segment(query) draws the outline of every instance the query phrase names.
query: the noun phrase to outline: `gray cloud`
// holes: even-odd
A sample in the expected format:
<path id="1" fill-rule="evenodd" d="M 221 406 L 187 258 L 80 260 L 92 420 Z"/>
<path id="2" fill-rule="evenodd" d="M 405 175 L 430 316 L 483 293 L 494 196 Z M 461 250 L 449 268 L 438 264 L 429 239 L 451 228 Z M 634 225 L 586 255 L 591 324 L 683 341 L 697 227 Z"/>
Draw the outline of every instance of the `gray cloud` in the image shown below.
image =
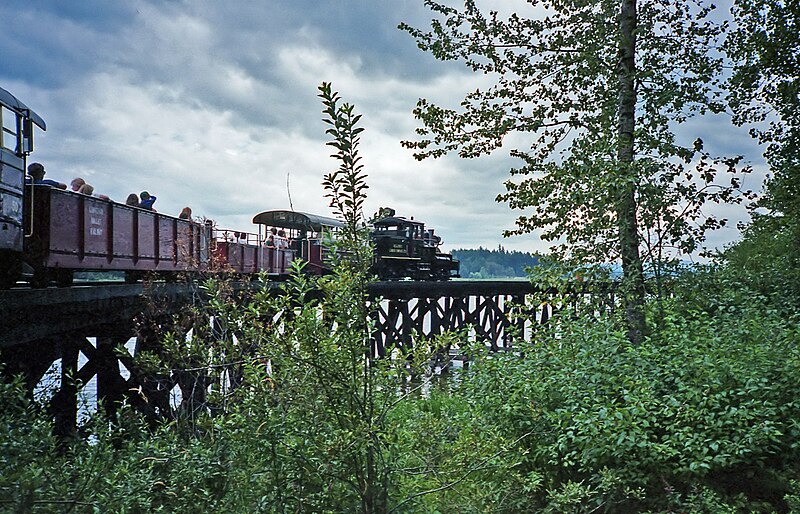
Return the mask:
<path id="1" fill-rule="evenodd" d="M 370 183 L 368 211 L 387 204 L 436 228 L 449 247 L 504 247 L 542 251 L 548 247 L 534 235 L 503 240 L 501 230 L 511 228 L 517 213 L 494 201 L 515 162 L 508 155 L 509 148 L 526 144 L 520 137 L 490 157 L 465 161 L 452 157 L 418 163 L 398 142 L 412 137 L 417 123 L 410 114 L 420 96 L 454 106 L 466 91 L 486 82 L 454 63 L 442 63 L 419 51 L 411 38 L 395 28 L 401 20 L 423 28 L 432 17 L 419 0 L 275 0 L 258 2 L 197 0 L 62 1 L 6 0 L 0 7 L 4 28 L 0 42 L 0 83 L 46 118 L 49 131 L 38 138 L 35 158 L 46 163 L 50 174 L 64 180 L 83 175 L 99 191 L 119 200 L 145 189 L 158 196 L 157 209 L 176 214 L 185 205 L 232 228 L 247 228 L 254 213 L 267 209 L 288 207 L 290 193 L 294 209 L 329 214 L 320 184 L 323 174 L 337 165 L 328 155 L 316 87 L 325 79 L 363 114 L 362 152 Z M 685 130 L 705 133 L 708 146 L 750 155 L 756 163 L 758 154 L 745 134 L 718 120 L 699 120 Z M 507 0 L 483 1 L 497 8 L 510 10 Z M 716 243 L 736 238 L 734 231 L 725 231 Z"/>

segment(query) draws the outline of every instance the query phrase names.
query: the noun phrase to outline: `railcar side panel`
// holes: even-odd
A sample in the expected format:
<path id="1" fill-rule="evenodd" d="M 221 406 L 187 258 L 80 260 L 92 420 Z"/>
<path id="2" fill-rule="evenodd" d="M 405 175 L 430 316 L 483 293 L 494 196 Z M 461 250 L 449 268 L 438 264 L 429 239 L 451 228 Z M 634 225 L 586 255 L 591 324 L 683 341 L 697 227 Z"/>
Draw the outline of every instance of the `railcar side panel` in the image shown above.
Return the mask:
<path id="1" fill-rule="evenodd" d="M 206 268 L 208 264 L 209 254 L 207 246 L 210 240 L 210 226 L 204 224 L 190 223 L 191 231 L 191 235 L 192 255 L 196 262 L 204 269 Z"/>
<path id="2" fill-rule="evenodd" d="M 266 247 L 227 241 L 217 241 L 214 253 L 214 264 L 221 269 L 227 269 L 240 273 L 256 273 L 264 271 L 270 274 L 284 275 L 288 273 L 294 258 L 294 250 L 282 250 L 272 247 Z"/>
<path id="3" fill-rule="evenodd" d="M 241 245 L 231 242 L 226 242 L 221 244 L 221 247 L 224 248 L 225 261 L 230 268 L 237 271 L 241 269 L 242 263 L 242 250 Z"/>
<path id="4" fill-rule="evenodd" d="M 259 264 L 258 259 L 259 247 L 252 245 L 240 245 L 243 247 L 242 270 L 243 273 L 257 273 L 259 270 Z"/>
<path id="5" fill-rule="evenodd" d="M 214 260 L 215 268 L 222 270 L 237 271 L 241 268 L 241 261 L 242 261 L 240 245 L 233 242 L 221 241 L 217 241 L 214 253 Z"/>
<path id="6" fill-rule="evenodd" d="M 156 269 L 176 269 L 175 262 L 175 249 L 174 247 L 176 238 L 175 223 L 172 219 L 156 215 L 158 227 L 157 250 L 158 259 Z"/>
<path id="7" fill-rule="evenodd" d="M 177 265 L 182 268 L 186 269 L 194 267 L 200 263 L 198 256 L 195 253 L 195 246 L 193 224 L 183 223 L 178 223 L 179 220 L 175 220 L 176 237 L 175 240 L 175 254 Z"/>
<path id="8" fill-rule="evenodd" d="M 227 263 L 227 246 L 225 242 L 219 241 L 213 241 L 212 244 L 212 268 L 215 270 L 219 270 L 225 267 Z"/>
<path id="9" fill-rule="evenodd" d="M 247 245 L 239 243 L 233 243 L 231 247 L 234 251 L 236 257 L 235 258 L 236 263 L 234 267 L 237 272 L 241 273 L 245 272 L 246 268 L 247 257 L 248 251 Z"/>
<path id="10" fill-rule="evenodd" d="M 207 228 L 189 221 L 165 216 L 96 198 L 37 185 L 33 190 L 34 213 L 31 236 L 26 244 L 30 262 L 35 269 L 53 268 L 83 270 L 157 271 L 205 270 L 207 262 L 198 246 L 201 240 L 209 240 L 204 232 Z"/>
<path id="11" fill-rule="evenodd" d="M 283 250 L 278 252 L 283 253 L 282 258 L 282 267 L 279 273 L 287 274 L 290 272 L 291 265 L 295 258 L 295 252 L 290 250 Z"/>
<path id="12" fill-rule="evenodd" d="M 273 274 L 284 275 L 289 273 L 293 261 L 295 257 L 293 250 L 285 249 L 280 249 L 273 247 L 263 247 L 263 258 L 261 261 L 260 270 Z"/>
<path id="13" fill-rule="evenodd" d="M 264 258 L 262 261 L 262 266 L 264 270 L 269 273 L 278 273 L 278 268 L 280 260 L 279 257 L 279 252 L 276 248 L 272 247 L 265 247 L 263 251 Z"/>
<path id="14" fill-rule="evenodd" d="M 89 257 L 103 258 L 110 261 L 112 256 L 109 252 L 108 241 L 113 238 L 113 233 L 110 229 L 110 217 L 111 206 L 110 202 L 103 200 L 83 195 L 69 195 L 73 198 L 77 197 L 82 212 L 83 228 L 83 245 L 77 250 L 84 258 Z"/>
<path id="15" fill-rule="evenodd" d="M 233 242 L 219 241 L 217 244 L 216 256 L 219 264 L 239 273 L 256 273 L 264 269 L 264 260 L 265 254 L 264 249 L 258 246 Z"/>
<path id="16" fill-rule="evenodd" d="M 34 223 L 31 237 L 40 242 L 38 250 L 48 253 L 77 255 L 80 251 L 83 237 L 83 224 L 79 221 L 82 216 L 82 207 L 77 196 L 64 194 L 53 194 L 53 190 L 48 186 L 36 186 L 28 188 L 34 199 Z"/>
<path id="17" fill-rule="evenodd" d="M 138 261 L 136 229 L 136 211 L 131 207 L 116 204 L 112 206 L 112 223 L 113 225 L 112 240 L 113 259 L 118 259 L 129 260 L 134 264 Z"/>
<path id="18" fill-rule="evenodd" d="M 323 262 L 322 245 L 318 240 L 308 241 L 307 257 L 308 255 L 306 269 L 311 273 L 317 275 L 323 275 L 327 270 Z"/>
<path id="19" fill-rule="evenodd" d="M 157 255 L 157 231 L 156 216 L 154 212 L 139 210 L 137 213 L 137 220 L 138 230 L 137 237 L 138 243 L 139 259 L 144 269 L 154 269 Z"/>

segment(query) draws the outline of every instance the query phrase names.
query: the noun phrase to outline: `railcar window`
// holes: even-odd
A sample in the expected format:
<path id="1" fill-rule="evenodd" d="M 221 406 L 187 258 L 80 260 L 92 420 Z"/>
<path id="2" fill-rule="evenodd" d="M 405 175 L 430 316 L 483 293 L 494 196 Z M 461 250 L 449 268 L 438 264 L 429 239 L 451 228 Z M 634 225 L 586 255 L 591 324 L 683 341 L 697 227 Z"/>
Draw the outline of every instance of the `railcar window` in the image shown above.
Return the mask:
<path id="1" fill-rule="evenodd" d="M 18 133 L 19 129 L 18 122 L 18 115 L 6 107 L 2 107 L 0 110 L 0 120 L 2 123 L 2 131 L 0 131 L 0 146 L 16 151 L 18 140 Z"/>

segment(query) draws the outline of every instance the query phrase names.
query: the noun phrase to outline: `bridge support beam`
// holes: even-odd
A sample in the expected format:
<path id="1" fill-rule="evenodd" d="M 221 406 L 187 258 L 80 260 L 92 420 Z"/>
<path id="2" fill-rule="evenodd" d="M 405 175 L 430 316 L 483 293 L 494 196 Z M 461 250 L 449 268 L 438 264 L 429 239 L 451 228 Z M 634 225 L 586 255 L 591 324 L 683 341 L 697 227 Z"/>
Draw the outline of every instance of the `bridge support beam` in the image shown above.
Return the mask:
<path id="1" fill-rule="evenodd" d="M 447 283 L 387 282 L 371 285 L 373 321 L 375 325 L 373 349 L 377 355 L 385 356 L 388 351 L 395 348 L 407 353 L 411 351 L 415 338 L 429 339 L 449 331 L 464 331 L 470 339 L 485 341 L 492 351 L 510 350 L 517 340 L 525 340 L 525 320 L 519 315 L 524 309 L 526 295 L 541 291 L 526 282 L 456 282 Z"/>
<path id="2" fill-rule="evenodd" d="M 67 439 L 75 436 L 76 432 L 78 409 L 78 384 L 77 380 L 78 370 L 79 346 L 73 338 L 66 338 L 61 343 L 61 360 L 60 387 L 50 401 L 50 407 L 54 420 L 53 433 L 61 439 Z"/>
<path id="3" fill-rule="evenodd" d="M 95 362 L 97 381 L 97 403 L 98 409 L 103 409 L 107 417 L 113 419 L 119 406 L 122 402 L 127 384 L 126 380 L 121 376 L 119 367 L 120 363 L 116 352 L 119 345 L 124 345 L 128 338 L 121 341 L 110 337 L 98 337 L 96 341 Z"/>
<path id="4" fill-rule="evenodd" d="M 60 360 L 60 385 L 49 403 L 55 422 L 54 431 L 63 438 L 76 434 L 79 389 L 96 376 L 98 400 L 106 415 L 113 417 L 125 398 L 152 420 L 167 419 L 179 415 L 194 417 L 199 409 L 214 409 L 208 403 L 207 393 L 212 387 L 235 388 L 242 380 L 242 369 L 210 370 L 201 363 L 181 362 L 172 365 L 185 369 L 156 371 L 139 368 L 133 356 L 119 349 L 132 337 L 137 336 L 134 356 L 143 353 L 162 354 L 164 333 L 186 334 L 191 328 L 196 334 L 209 329 L 219 341 L 234 336 L 236 328 L 209 322 L 213 313 L 192 314 L 185 306 L 205 301 L 195 284 L 151 284 L 49 289 L 0 292 L 0 360 L 4 376 L 21 374 L 30 397 L 49 368 Z M 462 331 L 468 339 L 483 341 L 493 351 L 517 349 L 527 341 L 531 324 L 546 323 L 553 310 L 539 295 L 548 293 L 524 281 L 489 281 L 409 282 L 376 282 L 369 286 L 371 320 L 374 324 L 373 355 L 384 357 L 397 350 L 403 355 L 412 355 L 413 345 L 449 331 Z M 181 389 L 182 401 L 177 413 L 170 396 L 176 385 Z M 232 289 L 235 294 L 245 294 L 259 286 L 248 282 Z M 442 348 L 443 358 L 462 352 L 462 348 Z M 128 377 L 121 374 L 120 365 L 130 373 Z M 612 290 L 608 309 L 614 306 Z M 176 313 L 188 314 L 173 319 Z M 578 290 L 576 297 L 587 294 Z"/>
<path id="5" fill-rule="evenodd" d="M 41 381 L 53 362 L 61 357 L 61 346 L 54 340 L 41 341 L 34 348 L 24 345 L 12 346 L 0 350 L 0 363 L 2 363 L 2 376 L 9 379 L 15 376 L 21 376 L 28 396 L 32 399 L 35 388 Z"/>

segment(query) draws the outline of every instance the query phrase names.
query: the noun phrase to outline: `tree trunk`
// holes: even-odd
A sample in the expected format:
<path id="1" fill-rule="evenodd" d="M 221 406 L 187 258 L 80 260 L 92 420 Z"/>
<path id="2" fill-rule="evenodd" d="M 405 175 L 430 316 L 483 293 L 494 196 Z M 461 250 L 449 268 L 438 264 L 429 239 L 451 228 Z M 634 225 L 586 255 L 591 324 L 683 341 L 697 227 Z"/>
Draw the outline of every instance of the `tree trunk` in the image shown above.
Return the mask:
<path id="1" fill-rule="evenodd" d="M 618 223 L 620 251 L 623 271 L 622 291 L 629 338 L 632 343 L 637 344 L 641 343 L 646 331 L 644 311 L 645 292 L 643 270 L 639 249 L 636 194 L 636 176 L 634 164 L 634 141 L 636 94 L 635 86 L 636 18 L 636 0 L 622 0 L 619 21 L 620 33 L 618 75 L 619 86 L 618 139 L 618 163 L 621 174 L 616 207 Z"/>

